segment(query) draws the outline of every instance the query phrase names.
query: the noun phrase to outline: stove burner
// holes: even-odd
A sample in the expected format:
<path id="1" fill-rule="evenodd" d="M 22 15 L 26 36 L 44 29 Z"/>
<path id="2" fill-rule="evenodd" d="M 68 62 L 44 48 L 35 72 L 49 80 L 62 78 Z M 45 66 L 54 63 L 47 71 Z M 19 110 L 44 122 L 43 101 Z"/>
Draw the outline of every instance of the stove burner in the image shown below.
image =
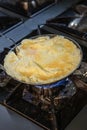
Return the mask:
<path id="1" fill-rule="evenodd" d="M 40 87 L 29 85 L 25 87 L 23 91 L 22 98 L 26 101 L 32 104 L 38 106 L 38 104 L 41 108 L 42 109 L 48 111 L 50 110 L 51 104 L 51 99 L 53 99 L 54 106 L 57 110 L 59 103 L 59 99 L 68 98 L 72 96 L 76 93 L 76 89 L 74 84 L 73 83 L 70 79 L 66 78 L 66 79 L 60 81 L 53 84 L 52 83 L 50 88 L 50 85 L 42 85 L 42 88 L 40 85 Z"/>
<path id="2" fill-rule="evenodd" d="M 69 79 L 68 78 L 61 80 L 50 84 L 42 85 L 37 85 L 34 87 L 46 89 L 53 88 L 57 87 L 64 86 L 68 83 Z"/>
<path id="3" fill-rule="evenodd" d="M 62 80 L 63 81 L 58 83 L 58 86 L 61 82 L 60 86 L 57 87 L 57 86 L 49 88 L 44 88 L 38 87 L 31 85 L 19 84 L 10 94 L 4 102 L 5 102 L 5 106 L 6 105 L 12 109 L 16 110 L 15 111 L 23 113 L 23 115 L 26 115 L 29 119 L 29 120 L 31 119 L 38 124 L 39 123 L 43 126 L 47 127 L 49 129 L 54 130 L 58 130 L 58 128 L 62 128 L 61 123 L 64 125 L 63 127 L 66 126 L 62 123 L 66 122 L 67 123 L 66 121 L 63 122 L 64 118 L 65 117 L 70 121 L 70 118 L 72 118 L 78 110 L 78 107 L 83 104 L 84 106 L 84 102 L 87 102 L 87 94 L 86 92 L 86 97 L 84 93 L 83 95 L 85 96 L 84 100 L 83 100 L 83 96 L 81 94 L 84 92 L 82 90 L 79 96 L 78 96 L 76 91 L 76 87 L 74 83 L 72 82 L 70 78 L 66 78 L 66 80 Z M 87 66 L 85 66 L 86 64 L 82 64 L 80 69 L 78 69 L 82 71 L 80 72 L 85 72 Z M 79 105 L 79 100 L 83 101 L 80 104 Z M 65 81 L 66 84 L 63 84 Z M 85 71 L 84 69 L 84 65 L 85 67 Z M 82 96 L 82 100 L 81 97 L 81 95 Z M 69 113 L 69 115 L 66 114 Z M 68 104 L 68 108 L 67 106 Z M 65 115 L 64 113 L 65 111 Z M 62 114 L 63 112 L 63 116 Z M 80 109 L 79 110 L 80 112 Z"/>
<path id="4" fill-rule="evenodd" d="M 59 98 L 59 100 L 57 108 L 54 113 L 55 113 L 53 117 L 53 113 L 50 111 L 54 109 L 54 107 L 53 109 L 51 105 L 51 110 L 49 111 L 47 111 L 43 109 L 41 109 L 40 105 L 35 105 L 24 100 L 23 97 L 23 93 L 25 86 L 25 84 L 21 84 L 17 86 L 12 93 L 11 92 L 5 100 L 4 99 L 4 104 L 11 109 L 16 111 L 16 112 L 20 114 L 21 113 L 24 117 L 24 114 L 26 118 L 30 120 L 37 124 L 40 124 L 40 126 L 45 126 L 41 128 L 44 128 L 46 130 L 50 129 L 53 130 L 52 127 L 52 122 L 53 124 L 52 120 L 54 116 L 54 119 L 56 115 L 57 125 L 58 125 L 60 129 L 64 130 L 67 124 L 72 120 L 85 104 L 86 102 L 87 104 L 87 93 L 86 93 L 82 91 L 77 91 L 77 93 L 73 96 L 69 98 L 65 98 L 60 100 Z M 80 104 L 79 102 L 80 100 Z"/>

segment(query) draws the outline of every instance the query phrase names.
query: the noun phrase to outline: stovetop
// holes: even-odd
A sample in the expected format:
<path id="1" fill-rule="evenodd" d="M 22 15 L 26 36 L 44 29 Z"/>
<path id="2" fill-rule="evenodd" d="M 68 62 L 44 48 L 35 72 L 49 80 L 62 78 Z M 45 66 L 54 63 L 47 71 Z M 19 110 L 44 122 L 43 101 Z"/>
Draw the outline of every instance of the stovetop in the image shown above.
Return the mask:
<path id="1" fill-rule="evenodd" d="M 0 71 L 0 103 L 2 103 L 7 107 L 11 109 L 17 113 L 20 114 L 29 120 L 33 121 L 34 123 L 38 125 L 42 128 L 48 130 L 46 129 L 51 129 L 54 125 L 52 121 L 52 119 L 54 115 L 52 115 L 51 111 L 46 111 L 46 107 L 45 109 L 43 108 L 48 106 L 42 106 L 41 108 L 41 104 L 37 105 L 36 102 L 30 103 L 30 97 L 31 96 L 28 92 L 27 96 L 23 94 L 25 93 L 23 92 L 27 92 L 25 85 L 26 84 L 22 84 L 12 79 L 8 76 L 2 71 Z M 4 34 L 4 32 L 2 37 L 1 35 L 2 41 L 4 37 L 4 39 L 11 43 L 2 48 L 2 50 L 0 53 L 0 63 L 2 63 L 5 56 L 11 47 L 12 48 L 14 45 L 14 43 L 17 44 L 24 38 L 29 38 L 36 35 L 47 34 L 56 33 L 54 34 L 64 35 L 70 37 L 78 42 L 82 49 L 83 53 L 83 58 L 82 63 L 80 68 L 79 68 L 83 74 L 86 73 L 87 57 L 87 53 L 86 55 L 87 49 L 87 43 L 86 39 L 80 38 L 79 37 L 77 32 L 76 35 L 73 35 L 70 31 L 68 34 L 68 30 L 64 31 L 66 29 L 65 28 L 61 28 L 60 23 L 61 25 L 63 24 L 64 26 L 62 27 L 66 27 L 65 26 L 65 22 L 67 26 L 68 25 L 76 14 L 76 12 L 73 12 L 73 8 L 68 10 L 59 16 L 58 16 L 54 19 L 49 19 L 44 25 L 43 22 L 39 22 L 39 25 L 37 26 L 33 26 L 36 28 L 30 27 L 32 28 L 31 30 L 33 31 L 27 30 L 27 35 L 22 35 L 21 38 L 19 33 L 19 38 L 14 37 L 18 34 L 16 34 L 15 33 L 13 37 L 14 28 L 11 33 L 11 31 L 9 31 L 10 36 L 9 34 L 8 36 L 8 32 Z M 70 122 L 79 112 L 87 103 L 87 92 L 82 88 L 77 87 L 75 86 L 79 84 L 75 84 L 74 87 L 74 91 L 75 93 L 73 94 L 69 92 L 68 94 L 72 94 L 67 96 L 69 97 L 60 98 L 56 100 L 55 101 L 57 105 L 56 106 L 56 114 L 57 124 L 60 129 L 60 130 L 64 130 L 65 128 Z M 68 91 L 63 87 L 63 90 L 60 89 L 60 97 L 66 95 Z M 75 77 L 84 82 L 87 83 L 86 77 L 85 77 L 81 75 L 79 76 Z M 53 23 L 59 24 L 59 26 L 57 27 L 53 25 L 50 24 Z M 25 25 L 22 27 L 26 29 L 26 23 L 28 24 L 27 20 L 26 22 L 25 20 Z M 65 18 L 68 14 L 70 19 L 65 19 L 64 16 Z M 31 24 L 35 18 L 30 20 Z M 49 99 L 45 99 L 49 102 L 46 103 L 50 103 Z M 26 97 L 29 98 L 29 100 L 26 100 Z M 37 90 L 35 90 L 35 92 L 40 92 Z M 81 35 L 81 37 L 83 33 L 82 31 Z M 30 23 L 29 27 L 31 25 Z M 85 69 L 85 70 L 83 69 L 84 67 Z M 72 88 L 71 91 L 72 93 Z M 55 93 L 56 89 L 54 92 Z M 72 17 L 71 16 L 72 13 Z M 62 23 L 61 21 L 62 19 Z"/>
<path id="2" fill-rule="evenodd" d="M 1 75 L 1 80 L 0 97 L 0 102 L 4 103 L 6 106 L 18 113 L 23 115 L 23 116 L 28 118 L 29 120 L 33 121 L 38 125 L 45 129 L 51 129 L 52 126 L 50 125 L 52 121 L 52 119 L 51 121 L 52 116 L 49 111 L 44 111 L 43 105 L 41 110 L 41 106 L 36 105 L 39 103 L 35 104 L 29 103 L 30 98 L 29 96 L 31 95 L 27 95 L 27 98 L 29 98 L 28 102 L 23 95 L 24 89 L 25 89 L 25 85 L 18 82 L 12 79 L 5 75 L 5 74 L 2 70 Z M 57 102 L 57 108 L 56 112 L 57 124 L 59 128 L 64 129 L 67 125 L 85 105 L 86 103 L 87 105 L 87 92 L 86 92 L 82 89 L 77 88 L 77 90 L 75 94 L 66 98 L 61 98 L 57 99 L 56 104 Z M 51 28 L 53 27 L 47 28 L 49 27 L 45 25 L 43 26 L 38 26 L 40 27 L 36 30 L 32 31 L 33 32 L 26 37 L 27 38 L 28 38 L 35 35 L 44 34 L 53 33 L 49 30 L 54 28 Z M 83 52 L 83 62 L 86 62 L 87 64 L 87 58 L 86 51 L 87 53 L 87 48 L 81 45 Z M 1 63 L 3 60 L 6 53 L 10 50 L 7 48 L 5 48 L 3 52 L 1 54 Z M 58 30 L 58 34 L 60 34 L 63 32 L 59 31 Z M 65 90 L 63 90 L 64 92 L 67 93 L 67 91 Z M 60 95 L 64 96 L 61 92 Z M 86 69 L 85 71 L 82 71 L 85 73 Z M 82 79 L 82 77 L 79 78 Z M 71 114 L 66 114 L 69 113 Z M 79 102 L 80 100 L 80 104 Z M 34 103 L 36 103 L 35 101 Z M 47 109 L 46 107 L 45 109 Z M 55 29 L 54 30 L 55 32 Z M 7 81 L 4 81 L 5 80 Z M 86 83 L 86 80 L 85 81 Z M 49 101 L 48 102 L 49 104 Z M 64 118 L 65 117 L 67 118 Z"/>

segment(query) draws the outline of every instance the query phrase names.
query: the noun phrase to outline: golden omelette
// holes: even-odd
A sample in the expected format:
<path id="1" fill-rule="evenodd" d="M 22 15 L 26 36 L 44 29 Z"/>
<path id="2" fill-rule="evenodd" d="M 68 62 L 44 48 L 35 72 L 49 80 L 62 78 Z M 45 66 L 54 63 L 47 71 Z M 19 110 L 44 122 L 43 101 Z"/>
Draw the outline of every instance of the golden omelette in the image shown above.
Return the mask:
<path id="1" fill-rule="evenodd" d="M 58 35 L 51 38 L 48 36 L 41 36 L 37 38 L 33 39 L 26 39 L 22 40 L 21 44 L 16 47 L 16 54 L 14 51 L 10 51 L 6 56 L 4 60 L 4 67 L 8 75 L 22 82 L 24 82 L 28 84 L 45 84 L 54 82 L 59 80 L 67 76 L 77 68 L 81 60 L 81 52 L 79 48 L 70 40 L 62 36 L 58 36 Z"/>

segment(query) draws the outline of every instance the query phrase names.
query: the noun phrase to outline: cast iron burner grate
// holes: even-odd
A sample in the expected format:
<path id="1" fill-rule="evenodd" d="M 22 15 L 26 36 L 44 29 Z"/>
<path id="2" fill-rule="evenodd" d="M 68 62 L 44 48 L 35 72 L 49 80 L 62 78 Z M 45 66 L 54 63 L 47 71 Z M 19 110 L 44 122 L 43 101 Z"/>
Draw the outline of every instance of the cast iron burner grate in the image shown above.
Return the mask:
<path id="1" fill-rule="evenodd" d="M 73 83 L 70 79 L 66 78 L 67 79 L 64 79 L 60 81 L 47 85 L 41 85 L 43 86 L 39 85 L 35 86 L 30 85 L 26 85 L 23 91 L 22 98 L 26 101 L 37 106 L 39 105 L 41 109 L 46 111 L 50 111 L 51 107 L 51 99 L 53 99 L 53 103 L 56 110 L 57 109 L 59 104 L 59 99 L 65 98 L 69 98 L 69 97 L 74 95 L 76 91 L 75 85 Z"/>
<path id="2" fill-rule="evenodd" d="M 11 109 L 14 110 L 23 116 L 27 117 L 28 119 L 33 121 L 35 123 L 39 125 L 45 129 L 50 129 L 52 128 L 51 123 L 52 125 L 52 116 L 53 116 L 51 112 L 50 114 L 50 110 L 48 111 L 47 111 L 43 109 L 42 110 L 40 104 L 38 105 L 34 105 L 33 103 L 29 103 L 29 102 L 24 100 L 23 97 L 23 93 L 25 88 L 25 84 L 21 84 L 17 86 L 14 90 L 7 98 L 4 102 L 5 105 Z M 55 109 L 56 114 L 56 118 L 58 127 L 61 129 L 65 128 L 65 127 L 74 117 L 81 109 L 87 102 L 87 93 L 83 91 L 78 90 L 76 94 L 73 96 L 69 98 L 63 98 L 58 100 L 58 103 L 56 111 Z M 80 104 L 79 102 L 80 100 Z"/>
<path id="3" fill-rule="evenodd" d="M 6 105 L 12 109 L 13 109 L 17 112 L 20 112 L 25 115 L 30 119 L 31 119 L 36 122 L 36 123 L 41 125 L 43 127 L 48 129 L 55 130 L 58 128 L 60 128 L 60 106 L 64 107 L 63 106 L 62 102 L 66 97 L 66 100 L 74 95 L 76 91 L 74 84 L 68 79 L 66 79 L 61 82 L 60 81 L 60 86 L 57 86 L 49 88 L 46 89 L 46 88 L 37 87 L 30 85 L 21 84 L 15 88 L 15 89 L 8 97 L 5 101 L 5 105 Z M 72 89 L 69 88 L 71 87 Z"/>

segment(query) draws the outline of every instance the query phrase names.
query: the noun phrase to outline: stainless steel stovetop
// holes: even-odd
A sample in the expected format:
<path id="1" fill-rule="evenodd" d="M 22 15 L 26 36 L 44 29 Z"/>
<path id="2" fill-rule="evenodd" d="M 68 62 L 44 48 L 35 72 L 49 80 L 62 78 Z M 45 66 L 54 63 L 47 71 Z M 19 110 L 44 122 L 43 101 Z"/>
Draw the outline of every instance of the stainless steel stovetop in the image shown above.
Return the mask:
<path id="1" fill-rule="evenodd" d="M 70 32 L 68 31 L 70 23 L 75 19 L 75 16 L 77 19 L 77 15 L 75 11 L 73 11 L 73 7 L 67 10 L 66 9 L 70 7 L 70 6 L 69 2 L 65 2 L 68 4 L 64 4 L 63 9 L 61 2 L 58 4 L 52 5 L 49 9 L 45 10 L 39 14 L 34 16 L 30 18 L 24 18 L 24 16 L 21 20 L 19 15 L 17 18 L 19 19 L 18 24 L 12 25 L 12 29 L 11 27 L 10 30 L 1 32 L 0 42 L 0 63 L 2 63 L 5 55 L 9 50 L 10 48 L 14 46 L 14 43 L 17 44 L 24 38 L 29 38 L 29 37 L 41 34 L 46 34 L 51 33 L 62 34 L 70 37 L 78 41 L 83 51 L 83 58 L 81 66 L 78 71 L 82 71 L 80 72 L 84 74 L 86 73 L 87 63 L 87 56 L 86 51 L 87 53 L 87 48 L 86 39 L 83 39 L 83 37 L 78 37 L 80 36 L 78 35 L 83 36 L 84 32 L 80 32 L 79 30 L 71 28 Z M 7 108 L 11 109 L 10 114 L 8 113 L 5 114 L 11 115 L 7 120 L 9 120 L 9 118 L 16 119 L 20 122 L 20 120 L 25 122 L 25 123 L 29 121 L 29 124 L 27 128 L 24 124 L 25 129 L 26 128 L 39 130 L 40 129 L 46 129 L 46 130 L 50 129 L 55 130 L 55 125 L 56 125 L 53 121 L 52 123 L 52 118 L 54 117 L 53 113 L 49 113 L 52 111 L 46 111 L 46 108 L 49 106 L 50 102 L 48 97 L 44 100 L 45 99 L 41 97 L 44 95 L 40 95 L 41 101 L 42 101 L 49 104 L 40 106 L 42 105 L 37 103 L 36 104 L 36 100 L 30 103 L 30 94 L 32 94 L 31 86 L 27 92 L 27 85 L 25 88 L 25 85 L 18 82 L 12 79 L 5 75 L 4 71 L 0 71 L 0 102 L 5 106 L 0 106 L 1 109 L 6 111 Z M 57 125 L 60 130 L 64 130 L 65 128 L 79 112 L 87 103 L 87 94 L 86 89 L 84 89 L 86 84 L 87 78 L 82 75 L 76 77 L 80 83 L 85 83 L 85 85 L 81 84 L 80 84 L 81 88 L 77 87 L 80 86 L 74 82 L 75 83 L 73 91 L 70 89 L 68 90 L 63 88 L 66 86 L 62 86 L 62 89 L 58 89 L 53 90 L 54 91 L 54 95 L 57 94 L 58 95 L 60 91 L 60 97 L 62 96 L 64 98 L 59 98 L 56 96 L 55 105 L 57 109 L 56 110 Z M 37 89 L 34 89 L 34 94 L 41 92 L 42 94 L 42 91 L 38 91 Z M 23 125 L 19 124 L 18 125 L 16 121 L 17 129 L 21 127 Z M 12 123 L 11 130 L 15 130 L 12 127 L 13 125 L 14 127 L 13 123 Z M 44 93 L 49 93 L 49 91 L 44 91 Z M 64 97 L 64 95 L 64 94 L 69 96 Z M 28 101 L 26 98 L 27 96 L 29 99 Z M 56 90 L 59 91 L 56 94 Z M 53 110 L 53 105 L 51 109 Z M 28 91 L 29 91 L 31 92 L 29 94 Z M 17 115 L 15 116 L 11 117 L 13 116 L 12 115 Z M 75 34 L 72 32 L 76 32 Z M 26 91 L 27 95 L 25 93 Z M 70 17 L 72 16 L 73 18 Z M 73 94 L 71 93 L 74 92 Z M 35 97 L 36 99 L 36 94 Z"/>

